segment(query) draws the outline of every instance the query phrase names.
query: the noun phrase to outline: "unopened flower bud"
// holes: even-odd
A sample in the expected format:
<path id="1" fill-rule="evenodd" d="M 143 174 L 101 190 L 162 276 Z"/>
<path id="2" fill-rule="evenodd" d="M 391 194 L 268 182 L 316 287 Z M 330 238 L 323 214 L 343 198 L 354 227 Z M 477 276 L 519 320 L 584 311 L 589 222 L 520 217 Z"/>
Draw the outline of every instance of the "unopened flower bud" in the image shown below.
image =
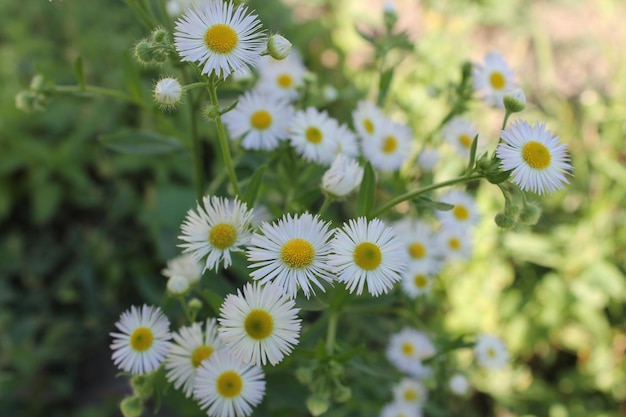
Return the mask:
<path id="1" fill-rule="evenodd" d="M 168 39 L 169 34 L 168 31 L 161 27 L 158 27 L 152 31 L 152 40 L 156 43 L 166 43 Z"/>
<path id="2" fill-rule="evenodd" d="M 312 395 L 307 398 L 306 403 L 307 408 L 312 415 L 316 417 L 324 413 L 328 410 L 329 406 L 329 397 L 328 393 L 317 393 Z"/>
<path id="3" fill-rule="evenodd" d="M 506 214 L 502 212 L 496 214 L 494 220 L 497 226 L 504 229 L 509 229 L 513 227 L 516 223 L 515 218 Z"/>
<path id="4" fill-rule="evenodd" d="M 175 296 L 183 295 L 187 292 L 189 288 L 189 284 L 188 280 L 184 277 L 179 275 L 174 275 L 168 279 L 167 285 L 167 289 L 169 293 Z"/>
<path id="5" fill-rule="evenodd" d="M 203 304 L 201 300 L 197 298 L 193 298 L 188 302 L 188 306 L 192 313 L 195 312 L 199 311 L 202 308 Z"/>
<path id="6" fill-rule="evenodd" d="M 140 64 L 147 65 L 151 64 L 153 60 L 153 55 L 152 51 L 153 47 L 153 44 L 147 40 L 139 40 L 135 46 L 134 51 L 134 55 L 137 60 Z"/>
<path id="7" fill-rule="evenodd" d="M 160 105 L 162 109 L 167 110 L 173 109 L 176 105 L 180 103 L 182 96 L 182 87 L 176 78 L 163 78 L 154 86 L 154 97 L 157 103 Z"/>
<path id="8" fill-rule="evenodd" d="M 130 396 L 132 397 L 127 397 L 122 400 L 120 404 L 120 408 L 121 412 L 124 417 L 138 417 L 142 415 L 143 409 L 143 403 L 140 398 L 135 396 Z"/>
<path id="9" fill-rule="evenodd" d="M 136 396 L 144 400 L 153 396 L 154 390 L 152 378 L 144 375 L 134 375 L 130 382 L 133 392 Z"/>
<path id="10" fill-rule="evenodd" d="M 346 196 L 356 189 L 361 183 L 363 175 L 363 168 L 354 160 L 340 153 L 335 159 L 330 168 L 324 174 L 322 180 L 322 190 L 333 198 L 341 198 Z"/>
<path id="11" fill-rule="evenodd" d="M 530 226 L 535 225 L 538 221 L 541 215 L 541 208 L 535 203 L 527 202 L 521 211 L 519 217 L 519 221 L 524 224 Z"/>
<path id="12" fill-rule="evenodd" d="M 271 57 L 277 60 L 282 60 L 286 58 L 289 54 L 291 50 L 292 44 L 287 39 L 280 35 L 272 35 L 269 39 L 267 43 L 267 51 Z"/>
<path id="13" fill-rule="evenodd" d="M 510 113 L 514 113 L 522 111 L 526 106 L 526 98 L 524 93 L 522 89 L 517 88 L 510 91 L 505 94 L 503 100 L 506 111 Z"/>
<path id="14" fill-rule="evenodd" d="M 383 16 L 385 25 L 389 31 L 394 27 L 398 19 L 395 3 L 389 0 L 390 1 L 386 1 L 383 7 Z"/>
<path id="15" fill-rule="evenodd" d="M 336 384 L 333 390 L 333 397 L 336 402 L 341 403 L 348 401 L 351 398 L 352 394 L 351 388 L 340 383 Z"/>

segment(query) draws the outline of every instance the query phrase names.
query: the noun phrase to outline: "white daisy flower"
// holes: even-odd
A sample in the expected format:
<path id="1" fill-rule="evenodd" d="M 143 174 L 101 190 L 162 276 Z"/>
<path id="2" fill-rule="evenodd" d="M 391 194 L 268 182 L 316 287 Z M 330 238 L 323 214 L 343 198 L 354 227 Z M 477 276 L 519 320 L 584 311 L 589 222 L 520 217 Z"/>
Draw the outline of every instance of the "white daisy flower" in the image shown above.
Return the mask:
<path id="1" fill-rule="evenodd" d="M 506 171 L 511 170 L 512 181 L 525 191 L 531 191 L 539 194 L 550 193 L 563 188 L 568 181 L 566 175 L 571 175 L 572 168 L 565 144 L 559 144 L 559 136 L 552 136 L 551 132 L 545 128 L 545 124 L 536 123 L 532 128 L 526 121 L 519 121 L 514 123 L 508 128 L 502 131 L 501 136 L 503 141 L 497 146 L 496 155 L 502 160 L 501 168 Z"/>
<path id="2" fill-rule="evenodd" d="M 445 142 L 452 146 L 461 157 L 469 157 L 472 142 L 473 142 L 474 137 L 479 133 L 473 123 L 466 119 L 457 116 L 453 118 L 447 123 L 446 123 L 442 129 L 442 136 Z"/>
<path id="3" fill-rule="evenodd" d="M 324 165 L 329 165 L 333 162 L 338 144 L 337 138 L 338 132 L 338 124 L 335 120 L 331 119 L 325 111 L 319 111 L 313 107 L 309 107 L 305 110 L 296 112 L 289 127 L 290 136 L 289 138 L 292 145 L 296 150 L 305 160 L 318 163 Z"/>
<path id="4" fill-rule="evenodd" d="M 403 124 L 397 123 L 387 118 L 382 118 L 380 124 L 380 128 L 374 137 L 361 141 L 363 156 L 370 161 L 373 167 L 377 168 L 384 171 L 398 171 L 410 155 L 410 151 L 412 138 L 412 134 L 408 126 Z"/>
<path id="5" fill-rule="evenodd" d="M 456 374 L 451 377 L 448 384 L 450 389 L 454 394 L 462 396 L 468 392 L 470 386 L 467 377 L 461 374 Z"/>
<path id="6" fill-rule="evenodd" d="M 464 260 L 468 260 L 472 254 L 473 246 L 472 236 L 468 231 L 463 228 L 456 226 L 448 226 L 439 231 L 436 236 L 438 243 L 442 249 L 444 254 L 445 261 Z"/>
<path id="7" fill-rule="evenodd" d="M 174 78 L 168 77 L 160 80 L 155 84 L 153 92 L 155 100 L 163 110 L 170 110 L 176 107 L 176 105 L 180 103 L 182 97 L 183 91 L 182 87 L 178 80 Z"/>
<path id="8" fill-rule="evenodd" d="M 484 368 L 491 369 L 500 369 L 504 367 L 508 361 L 509 357 L 508 351 L 502 339 L 492 335 L 486 334 L 478 335 L 474 350 L 474 352 L 479 365 Z"/>
<path id="9" fill-rule="evenodd" d="M 445 227 L 450 226 L 455 227 L 457 226 L 466 229 L 478 223 L 480 217 L 474 197 L 466 192 L 458 190 L 453 190 L 447 192 L 437 199 L 442 202 L 450 204 L 454 206 L 451 210 L 437 210 L 435 213 L 437 217 Z"/>
<path id="10" fill-rule="evenodd" d="M 190 209 L 181 228 L 183 234 L 178 238 L 187 243 L 179 244 L 187 252 L 191 253 L 195 260 L 203 264 L 203 272 L 208 269 L 217 270 L 221 261 L 225 269 L 232 263 L 231 252 L 239 252 L 243 251 L 241 247 L 247 244 L 251 236 L 250 225 L 252 218 L 252 211 L 247 209 L 245 204 L 237 199 L 231 200 L 214 196 L 205 196 L 203 200 L 204 208 L 198 203 L 196 210 Z"/>
<path id="11" fill-rule="evenodd" d="M 228 294 L 220 310 L 221 316 L 218 320 L 220 324 L 219 335 L 227 348 L 239 360 L 252 365 L 264 365 L 268 362 L 273 365 L 279 363 L 292 349 L 298 342 L 301 325 L 301 321 L 297 316 L 299 309 L 295 308 L 295 301 L 287 297 L 279 286 L 269 283 L 263 286 L 257 282 L 245 284 L 242 293 L 239 289 L 237 294 Z"/>
<path id="12" fill-rule="evenodd" d="M 170 323 L 159 307 L 144 305 L 140 308 L 133 306 L 122 314 L 119 321 L 115 325 L 119 331 L 110 333 L 113 338 L 113 342 L 110 346 L 113 351 L 112 358 L 118 368 L 136 375 L 146 374 L 156 370 L 169 352 L 171 335 L 169 329 Z"/>
<path id="13" fill-rule="evenodd" d="M 424 332 L 411 328 L 406 328 L 391 336 L 386 352 L 387 359 L 400 370 L 416 378 L 424 378 L 428 376 L 432 373 L 432 369 L 421 362 L 424 360 L 433 357 L 436 353 L 436 349 L 432 341 Z"/>
<path id="14" fill-rule="evenodd" d="M 411 265 L 407 271 L 403 275 L 401 286 L 402 289 L 409 297 L 414 299 L 419 296 L 429 294 L 431 291 L 434 284 L 435 278 L 429 271 L 424 270 L 424 266 L 419 266 Z"/>
<path id="15" fill-rule="evenodd" d="M 183 61 L 197 62 L 201 68 L 201 74 L 216 74 L 219 78 L 224 78 L 243 67 L 248 66 L 255 66 L 266 46 L 266 39 L 259 20 L 255 14 L 249 13 L 247 7 L 240 5 L 236 7 L 232 1 L 209 1 L 202 3 L 198 3 L 194 8 L 190 9 L 177 21 L 174 36 L 174 44 Z"/>
<path id="16" fill-rule="evenodd" d="M 252 237 L 248 248 L 247 255 L 250 262 L 249 267 L 256 269 L 250 273 L 251 277 L 263 284 L 271 282 L 279 286 L 288 297 L 294 298 L 300 287 L 307 298 L 316 292 L 314 286 L 324 291 L 321 280 L 331 284 L 334 278 L 327 265 L 330 248 L 329 240 L 332 235 L 329 223 L 321 221 L 319 217 L 306 213 L 300 215 L 293 215 L 287 214 L 274 223 L 263 223 Z"/>
<path id="17" fill-rule="evenodd" d="M 274 95 L 292 101 L 298 100 L 299 94 L 298 88 L 304 85 L 304 77 L 307 71 L 306 67 L 302 64 L 301 59 L 298 54 L 293 52 L 283 60 L 276 60 L 270 57 L 264 57 L 258 67 L 259 79 L 254 89 L 270 95 Z"/>
<path id="18" fill-rule="evenodd" d="M 180 328 L 179 331 L 173 334 L 174 343 L 168 356 L 165 361 L 164 366 L 167 371 L 166 378 L 173 384 L 176 389 L 181 389 L 187 398 L 193 395 L 194 387 L 194 383 L 198 368 L 202 362 L 209 358 L 223 346 L 217 336 L 217 323 L 215 318 L 206 319 L 205 331 L 201 323 L 196 322 L 191 325 Z"/>
<path id="19" fill-rule="evenodd" d="M 359 146 L 357 138 L 355 134 L 349 129 L 347 125 L 343 124 L 337 124 L 336 137 L 336 147 L 334 151 L 335 156 L 341 154 L 342 154 L 351 158 L 358 158 L 359 154 Z"/>
<path id="20" fill-rule="evenodd" d="M 253 413 L 253 408 L 260 404 L 265 394 L 265 383 L 263 371 L 259 366 L 251 366 L 243 363 L 238 359 L 232 356 L 228 351 L 223 349 L 213 354 L 198 367 L 195 381 L 194 396 L 199 403 L 201 409 L 206 409 L 209 417 L 246 417 Z"/>
<path id="21" fill-rule="evenodd" d="M 403 378 L 400 382 L 392 387 L 392 390 L 395 402 L 404 403 L 418 407 L 422 407 L 426 402 L 428 395 L 428 391 L 424 384 L 418 380 L 411 378 Z"/>
<path id="22" fill-rule="evenodd" d="M 341 198 L 346 196 L 360 186 L 363 175 L 363 169 L 356 160 L 340 154 L 335 159 L 330 168 L 323 174 L 322 181 L 322 190 L 334 198 Z"/>
<path id="23" fill-rule="evenodd" d="M 386 404 L 381 410 L 380 417 L 422 417 L 423 415 L 422 411 L 420 408 L 410 404 L 395 402 Z"/>
<path id="24" fill-rule="evenodd" d="M 422 171 L 428 172 L 432 172 L 440 159 L 440 155 L 438 150 L 434 148 L 427 146 L 422 149 L 417 159 L 418 165 Z"/>
<path id="25" fill-rule="evenodd" d="M 199 0 L 168 0 L 166 4 L 166 10 L 169 15 L 174 18 L 180 16 L 186 9 L 190 8 L 196 4 Z"/>
<path id="26" fill-rule="evenodd" d="M 363 142 L 371 140 L 379 135 L 382 122 L 385 117 L 381 109 L 372 102 L 366 100 L 362 100 L 357 103 L 357 107 L 352 113 L 353 124 L 356 132 Z"/>
<path id="27" fill-rule="evenodd" d="M 502 55 L 496 52 L 491 52 L 486 55 L 482 64 L 475 64 L 473 71 L 473 78 L 474 88 L 489 105 L 500 108 L 504 108 L 503 100 L 504 94 L 518 86 L 514 80 L 514 73 L 502 56 Z"/>
<path id="28" fill-rule="evenodd" d="M 433 275 L 439 273 L 443 265 L 443 251 L 438 241 L 435 237 L 432 227 L 424 221 L 406 218 L 392 224 L 392 226 L 403 243 L 409 258 L 409 265 L 418 271 L 422 271 L 428 275 Z"/>
<path id="29" fill-rule="evenodd" d="M 189 281 L 185 277 L 178 275 L 174 275 L 169 278 L 166 285 L 167 290 L 171 295 L 177 296 L 185 294 L 189 289 Z"/>
<path id="30" fill-rule="evenodd" d="M 183 276 L 189 283 L 191 285 L 199 281 L 202 274 L 202 266 L 189 254 L 183 254 L 167 261 L 166 268 L 162 269 L 161 273 L 166 277 L 170 278 L 174 276 Z"/>
<path id="31" fill-rule="evenodd" d="M 287 128 L 290 122 L 293 110 L 286 100 L 275 96 L 271 96 L 257 92 L 247 92 L 240 98 L 236 108 L 223 115 L 223 120 L 230 133 L 231 138 L 236 139 L 242 137 L 241 147 L 250 150 L 271 150 L 276 148 L 280 141 L 287 138 Z"/>
<path id="32" fill-rule="evenodd" d="M 331 243 L 332 251 L 329 257 L 329 265 L 334 268 L 338 281 L 345 283 L 351 293 L 356 290 L 357 295 L 361 295 L 366 283 L 368 292 L 374 296 L 386 293 L 401 279 L 401 275 L 407 267 L 407 257 L 400 241 L 392 228 L 388 227 L 379 219 L 374 219 L 368 222 L 366 218 L 362 217 L 355 219 L 350 219 L 348 223 L 344 223 L 342 228 L 337 230 Z"/>

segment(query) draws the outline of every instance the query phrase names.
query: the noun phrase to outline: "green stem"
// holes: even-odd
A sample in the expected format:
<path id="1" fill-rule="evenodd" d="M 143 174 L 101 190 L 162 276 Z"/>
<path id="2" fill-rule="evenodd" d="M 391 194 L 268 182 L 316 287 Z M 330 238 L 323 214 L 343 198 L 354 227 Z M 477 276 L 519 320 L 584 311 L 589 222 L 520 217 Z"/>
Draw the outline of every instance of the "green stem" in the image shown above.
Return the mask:
<path id="1" fill-rule="evenodd" d="M 196 198 L 199 204 L 204 207 L 203 201 L 205 184 L 203 165 L 203 150 L 201 140 L 199 136 L 196 109 L 197 100 L 192 100 L 190 108 L 190 123 L 192 143 L 193 158 L 195 181 L 194 180 Z"/>
<path id="2" fill-rule="evenodd" d="M 332 202 L 333 199 L 326 194 L 325 197 L 324 201 L 322 205 L 318 211 L 318 213 L 320 216 L 324 214 L 324 213 L 328 208 Z"/>
<path id="3" fill-rule="evenodd" d="M 77 85 L 75 86 L 55 86 L 53 90 L 54 93 L 65 94 L 71 94 L 79 96 L 87 96 L 96 95 L 115 98 L 132 103 L 144 108 L 148 107 L 141 101 L 122 91 L 100 87 L 92 86 L 87 85 L 83 87 Z"/>
<path id="4" fill-rule="evenodd" d="M 326 346 L 327 352 L 330 356 L 333 353 L 335 344 L 339 315 L 337 309 L 332 309 L 330 313 L 327 330 L 326 342 Z"/>
<path id="5" fill-rule="evenodd" d="M 227 170 L 235 195 L 239 197 L 240 195 L 240 191 L 230 151 L 225 129 L 220 115 L 218 111 L 215 117 L 217 132 L 223 160 Z M 216 110 L 219 110 L 219 103 L 217 93 L 217 88 L 214 75 L 210 78 L 208 90 L 211 104 Z"/>
<path id="6" fill-rule="evenodd" d="M 406 193 L 394 198 L 373 213 L 372 217 L 377 217 L 394 207 L 400 203 L 414 198 L 422 194 L 436 189 L 461 183 L 470 182 L 484 177 L 478 174 L 473 176 L 465 177 L 465 176 L 456 178 L 431 185 L 415 190 Z"/>
<path id="7" fill-rule="evenodd" d="M 505 129 L 509 118 L 512 113 L 508 111 L 506 111 L 505 114 L 502 126 L 502 130 L 504 130 Z"/>
<path id="8" fill-rule="evenodd" d="M 194 83 L 188 84 L 183 87 L 183 91 L 188 91 L 192 89 L 203 87 L 206 87 L 206 82 L 196 82 Z"/>
<path id="9" fill-rule="evenodd" d="M 180 303 L 186 318 L 190 322 L 188 323 L 193 323 L 194 319 L 187 303 L 184 296 L 178 296 L 177 299 L 178 299 Z"/>

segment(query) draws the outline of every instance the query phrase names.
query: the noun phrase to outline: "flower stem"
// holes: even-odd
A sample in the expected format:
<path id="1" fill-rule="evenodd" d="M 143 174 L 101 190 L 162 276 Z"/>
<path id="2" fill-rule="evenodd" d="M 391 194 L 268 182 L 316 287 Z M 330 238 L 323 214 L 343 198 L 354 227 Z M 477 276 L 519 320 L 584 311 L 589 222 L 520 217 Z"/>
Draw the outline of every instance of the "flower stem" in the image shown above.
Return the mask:
<path id="1" fill-rule="evenodd" d="M 328 323 L 326 341 L 326 349 L 328 354 L 332 355 L 334 349 L 337 329 L 339 315 L 337 309 L 331 309 Z"/>
<path id="2" fill-rule="evenodd" d="M 400 203 L 414 198 L 424 193 L 437 189 L 461 183 L 469 182 L 483 178 L 483 175 L 478 174 L 467 177 L 466 176 L 460 177 L 434 184 L 403 194 L 392 199 L 387 203 L 373 213 L 372 217 L 377 217 L 394 207 Z"/>
<path id="3" fill-rule="evenodd" d="M 70 86 L 55 86 L 53 90 L 54 93 L 65 94 L 71 94 L 79 96 L 91 96 L 96 95 L 115 98 L 135 104 L 143 108 L 147 108 L 147 106 L 141 101 L 124 92 L 123 91 L 88 85 L 83 87 L 76 85 Z"/>
<path id="4" fill-rule="evenodd" d="M 332 202 L 332 198 L 327 195 L 325 195 L 325 197 L 324 201 L 322 205 L 318 211 L 318 214 L 321 216 L 328 208 Z"/>

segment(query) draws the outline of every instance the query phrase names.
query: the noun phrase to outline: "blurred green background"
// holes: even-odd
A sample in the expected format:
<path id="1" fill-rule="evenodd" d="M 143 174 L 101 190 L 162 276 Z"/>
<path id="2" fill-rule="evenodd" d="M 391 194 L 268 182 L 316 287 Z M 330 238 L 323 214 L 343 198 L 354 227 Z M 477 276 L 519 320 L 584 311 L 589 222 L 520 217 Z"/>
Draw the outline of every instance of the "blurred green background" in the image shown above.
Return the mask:
<path id="1" fill-rule="evenodd" d="M 540 200 L 545 211 L 537 226 L 512 232 L 498 230 L 491 219 L 503 204 L 494 187 L 481 187 L 477 192 L 484 219 L 479 228 L 473 262 L 449 269 L 441 278 L 440 290 L 446 293 L 446 305 L 429 305 L 430 319 L 451 335 L 489 331 L 503 336 L 512 353 L 512 365 L 500 373 L 473 373 L 470 378 L 475 389 L 469 398 L 449 400 L 448 415 L 483 416 L 615 417 L 626 415 L 626 212 L 626 62 L 623 51 L 626 44 L 626 3 L 617 0 L 397 1 L 399 28 L 407 31 L 415 44 L 415 52 L 399 61 L 386 110 L 409 122 L 418 140 L 433 129 L 446 111 L 445 98 L 437 93 L 458 77 L 459 67 L 464 60 L 479 61 L 488 50 L 500 50 L 514 69 L 530 104 L 520 116 L 530 122 L 542 121 L 568 145 L 576 171 L 567 189 Z M 180 114 L 161 115 L 156 108 L 143 109 L 113 99 L 54 97 L 43 111 L 26 114 L 15 109 L 15 97 L 39 72 L 58 85 L 74 84 L 73 63 L 82 56 L 88 84 L 123 89 L 139 80 L 143 97 L 148 104 L 151 84 L 164 71 L 134 66 L 130 57 L 133 43 L 148 34 L 121 0 L 93 2 L 32 0 L 0 3 L 0 360 L 0 416 L 119 416 L 118 402 L 129 389 L 124 378 L 116 379 L 108 348 L 110 332 L 121 311 L 136 303 L 161 303 L 165 279 L 159 274 L 166 260 L 176 255 L 177 228 L 193 200 L 188 152 L 146 156 L 115 153 L 99 144 L 98 136 L 126 127 L 169 131 L 188 122 Z M 376 86 L 371 49 L 354 29 L 382 28 L 382 1 L 344 0 L 340 1 L 251 1 L 266 27 L 286 35 L 303 54 L 305 62 L 321 81 L 337 87 L 340 98 L 328 110 L 344 121 L 358 99 Z M 486 137 L 497 137 L 502 114 L 476 102 L 469 114 Z M 469 367 L 470 358 L 461 352 L 456 360 Z"/>

